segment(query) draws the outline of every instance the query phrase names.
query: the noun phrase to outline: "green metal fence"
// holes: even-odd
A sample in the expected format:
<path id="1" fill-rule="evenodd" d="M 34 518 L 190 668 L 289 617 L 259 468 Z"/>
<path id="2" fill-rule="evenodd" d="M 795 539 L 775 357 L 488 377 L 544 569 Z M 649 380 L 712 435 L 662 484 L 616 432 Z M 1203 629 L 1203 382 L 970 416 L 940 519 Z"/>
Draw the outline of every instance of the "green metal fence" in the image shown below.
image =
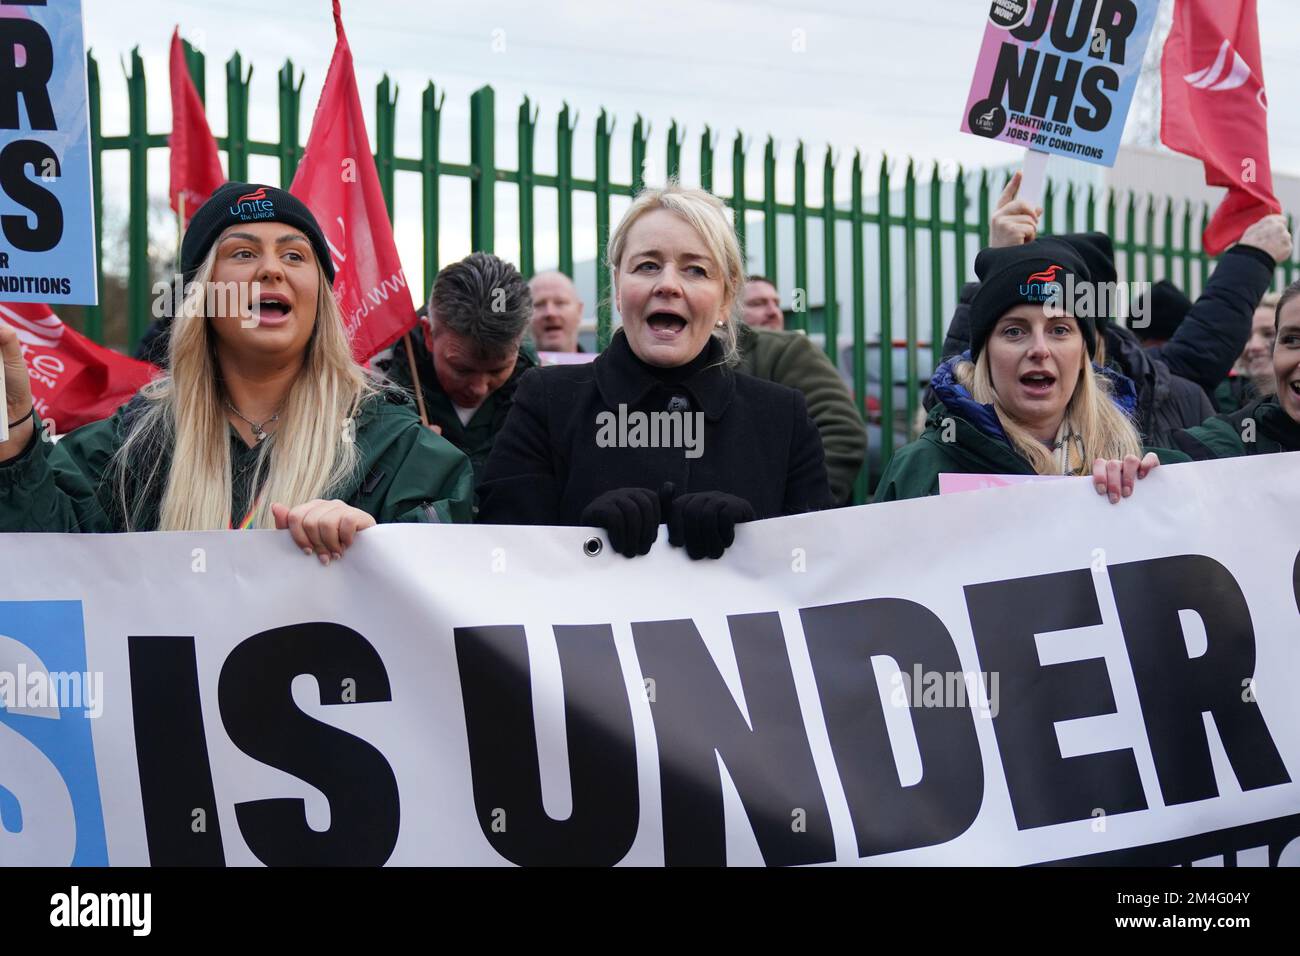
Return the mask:
<path id="1" fill-rule="evenodd" d="M 937 362 L 950 310 L 977 250 L 987 244 L 994 191 L 1002 189 L 1002 175 L 956 169 L 955 177 L 943 177 L 938 163 L 921 172 L 910 159 L 902 175 L 900 210 L 898 177 L 887 157 L 880 161 L 874 212 L 864 202 L 868 171 L 859 152 L 852 157 L 848 202 L 836 202 L 837 157 L 829 147 L 822 163 L 823 205 L 809 205 L 806 196 L 808 161 L 802 141 L 793 159 L 793 202 L 778 202 L 777 147 L 770 136 L 763 147 L 762 196 L 754 196 L 746 181 L 747 137 L 738 131 L 732 143 L 730 205 L 743 246 L 754 214 L 761 218 L 764 271 L 784 289 L 809 289 L 809 220 L 821 221 L 824 346 L 834 362 L 844 339 L 852 340 L 852 387 L 865 414 L 868 349 L 880 349 L 879 411 L 882 423 L 882 465 L 893 453 L 896 416 L 892 348 L 906 349 L 906 422 L 914 420 L 919 400 L 919 351 L 926 347 Z M 509 183 L 518 187 L 519 267 L 526 277 L 534 272 L 536 190 L 556 190 L 560 271 L 574 275 L 574 195 L 592 193 L 595 201 L 598 346 L 603 347 L 611 334 L 611 278 L 604 262 L 612 196 L 633 196 L 642 187 L 650 130 L 639 115 L 631 130 L 631 161 L 627 182 L 615 182 L 610 171 L 615 121 L 603 108 L 596 119 L 594 179 L 575 177 L 573 161 L 577 118 L 566 103 L 558 114 L 553 175 L 535 171 L 537 111 L 526 96 L 518 110 L 518 155 L 515 169 L 500 168 L 495 147 L 496 107 L 493 87 L 484 86 L 470 95 L 470 163 L 445 162 L 441 157 L 443 96 L 431 81 L 422 92 L 421 156 L 395 156 L 396 92 L 385 75 L 376 89 L 376 166 L 391 215 L 395 174 L 415 174 L 421 177 L 423 201 L 423 285 L 426 295 L 439 267 L 440 189 L 443 176 L 469 180 L 471 241 L 475 250 L 494 250 L 496 184 Z M 1167 199 L 1069 187 L 1049 185 L 1045 204 L 1045 232 L 1104 228 L 1114 239 L 1122 275 L 1149 278 L 1160 272 L 1190 291 L 1208 275 L 1212 262 L 1198 246 L 1210 210 Z M 168 133 L 149 133 L 146 122 L 146 78 L 138 48 L 131 53 L 127 71 L 128 129 L 127 135 L 103 136 L 100 121 L 100 72 L 94 56 L 88 57 L 92 157 L 99 260 L 102 268 L 102 158 L 105 151 L 124 150 L 129 153 L 129 214 L 128 337 L 133 345 L 144 332 L 152 312 L 148 254 L 148 150 L 167 148 Z M 302 77 L 289 60 L 278 73 L 279 142 L 249 140 L 248 117 L 252 70 L 236 52 L 226 64 L 227 134 L 216 138 L 231 179 L 247 179 L 250 154 L 278 158 L 281 185 L 290 184 L 302 154 L 300 135 Z M 841 335 L 836 250 L 841 224 L 849 226 L 852 253 L 850 331 Z M 717 136 L 706 126 L 699 138 L 699 186 L 714 191 Z M 793 217 L 793 276 L 780 275 L 777 223 L 780 217 Z M 667 176 L 680 174 L 685 133 L 674 121 L 666 137 Z M 918 314 L 919 248 L 928 242 L 930 315 Z M 880 296 L 879 335 L 867 339 L 867 276 L 875 276 Z M 186 44 L 188 63 L 201 97 L 206 89 L 204 56 Z M 102 308 L 87 309 L 87 333 L 102 342 Z M 902 303 L 896 301 L 892 277 L 900 259 L 906 282 Z M 1278 284 L 1293 280 L 1299 263 L 1292 260 L 1279 269 Z M 865 240 L 873 232 L 878 251 L 874 262 L 867 259 Z M 953 236 L 953 257 L 944 257 L 944 234 Z M 926 210 L 918 209 L 917 192 L 928 187 Z M 857 488 L 858 501 L 866 495 L 866 468 Z M 944 215 L 944 191 L 950 192 L 952 215 Z M 804 328 L 807 313 L 796 313 L 793 325 Z M 901 233 L 901 257 L 894 249 Z"/>

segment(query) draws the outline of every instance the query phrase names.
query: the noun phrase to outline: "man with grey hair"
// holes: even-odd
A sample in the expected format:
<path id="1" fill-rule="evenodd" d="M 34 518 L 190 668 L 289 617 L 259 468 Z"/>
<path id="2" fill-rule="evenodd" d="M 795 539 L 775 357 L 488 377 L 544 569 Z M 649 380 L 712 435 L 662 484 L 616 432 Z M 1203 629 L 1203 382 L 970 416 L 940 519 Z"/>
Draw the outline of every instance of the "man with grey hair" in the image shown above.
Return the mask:
<path id="1" fill-rule="evenodd" d="M 572 280 L 561 271 L 547 271 L 535 275 L 528 281 L 533 303 L 531 328 L 534 344 L 541 351 L 574 353 L 583 351 L 579 341 L 579 333 L 584 304 Z"/>
<path id="2" fill-rule="evenodd" d="M 515 267 L 495 255 L 478 252 L 443 268 L 436 278 L 427 308 L 421 310 L 421 321 L 408 340 L 399 340 L 390 357 L 376 364 L 390 381 L 413 395 L 427 424 L 471 458 L 476 487 L 496 436 L 504 424 L 519 377 L 538 364 L 534 350 L 522 343 L 533 311 L 529 287 Z"/>

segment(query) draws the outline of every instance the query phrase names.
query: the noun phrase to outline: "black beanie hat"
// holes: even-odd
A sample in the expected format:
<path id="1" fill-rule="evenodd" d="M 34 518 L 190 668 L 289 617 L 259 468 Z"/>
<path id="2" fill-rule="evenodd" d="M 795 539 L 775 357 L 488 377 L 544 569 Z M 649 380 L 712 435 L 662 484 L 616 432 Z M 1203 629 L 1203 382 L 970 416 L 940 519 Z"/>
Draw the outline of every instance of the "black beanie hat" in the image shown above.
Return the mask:
<path id="1" fill-rule="evenodd" d="M 1133 311 L 1135 320 L 1138 312 L 1145 312 L 1146 324 L 1141 326 L 1131 319 L 1130 325 L 1136 336 L 1143 341 L 1151 339 L 1166 340 L 1172 338 L 1177 328 L 1193 306 L 1192 300 L 1168 279 L 1163 279 L 1153 285 L 1149 292 L 1136 295 Z"/>
<path id="2" fill-rule="evenodd" d="M 184 283 L 191 282 L 212 245 L 227 227 L 243 222 L 247 223 L 269 221 L 279 222 L 299 228 L 310 241 L 322 270 L 332 286 L 334 279 L 334 268 L 322 230 L 308 207 L 288 192 L 271 186 L 238 182 L 228 182 L 216 190 L 208 201 L 195 212 L 182 241 L 181 258 Z"/>
<path id="3" fill-rule="evenodd" d="M 1020 304 L 1042 304 L 1052 297 L 1055 283 L 1061 285 L 1061 297 L 1070 289 L 1068 277 L 1072 275 L 1075 285 L 1092 281 L 1084 260 L 1072 246 L 1057 239 L 1043 238 L 1019 246 L 983 249 L 977 256 L 974 268 L 982 283 L 970 306 L 970 346 L 973 358 L 977 359 L 988 337 L 998 320 L 1009 310 Z M 1075 316 L 1091 357 L 1096 352 L 1096 327 L 1093 317 Z M 1067 314 L 1073 314 L 1068 303 L 1064 303 Z"/>
<path id="4" fill-rule="evenodd" d="M 1117 283 L 1118 279 L 1113 242 L 1108 234 L 1101 232 L 1066 234 L 1054 238 L 1070 245 L 1083 258 L 1093 282 L 1113 284 Z M 1111 317 L 1106 314 L 1098 314 L 1095 320 L 1098 327 L 1102 329 Z"/>

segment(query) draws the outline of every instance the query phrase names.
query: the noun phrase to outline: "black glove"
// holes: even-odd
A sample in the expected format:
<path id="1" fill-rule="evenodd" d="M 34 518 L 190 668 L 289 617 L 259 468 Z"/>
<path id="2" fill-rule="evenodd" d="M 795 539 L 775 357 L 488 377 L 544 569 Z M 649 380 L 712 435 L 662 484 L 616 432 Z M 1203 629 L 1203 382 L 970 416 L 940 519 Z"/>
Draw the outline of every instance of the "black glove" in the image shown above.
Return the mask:
<path id="1" fill-rule="evenodd" d="M 660 497 L 656 492 L 645 488 L 622 488 L 603 493 L 591 502 L 583 511 L 580 519 L 582 524 L 601 528 L 606 531 L 612 548 L 627 558 L 647 554 L 656 539 L 661 521 Z"/>
<path id="2" fill-rule="evenodd" d="M 754 520 L 756 516 L 753 508 L 748 501 L 727 493 L 710 491 L 683 494 L 672 501 L 668 519 L 670 545 L 677 547 L 685 546 L 689 557 L 694 560 L 705 558 L 720 558 L 726 549 L 733 543 L 736 524 Z"/>

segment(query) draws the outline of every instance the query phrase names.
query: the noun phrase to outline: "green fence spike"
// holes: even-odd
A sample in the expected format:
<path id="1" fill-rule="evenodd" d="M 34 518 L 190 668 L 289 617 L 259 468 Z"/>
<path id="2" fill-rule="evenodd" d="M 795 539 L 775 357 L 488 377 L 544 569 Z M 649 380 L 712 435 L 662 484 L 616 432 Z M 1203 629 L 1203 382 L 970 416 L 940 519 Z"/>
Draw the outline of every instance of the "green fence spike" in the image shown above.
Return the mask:
<path id="1" fill-rule="evenodd" d="M 823 226 L 823 259 L 824 309 L 824 351 L 833 364 L 838 363 L 838 337 L 839 327 L 837 279 L 835 185 L 835 175 L 836 159 L 832 149 L 828 146 L 823 165 L 823 196 L 821 214 Z"/>
<path id="2" fill-rule="evenodd" d="M 706 125 L 701 136 L 700 145 L 700 187 L 706 191 L 713 192 L 714 156 L 715 137 L 710 127 Z"/>
<path id="3" fill-rule="evenodd" d="M 294 82 L 295 70 L 291 60 L 287 60 L 277 75 L 279 112 L 279 142 L 278 146 L 281 186 L 287 189 L 294 178 L 301 155 L 299 144 L 300 97 L 302 82 L 301 78 Z"/>
<path id="4" fill-rule="evenodd" d="M 929 212 L 929 226 L 931 274 L 930 278 L 931 318 L 931 366 L 935 369 L 939 365 L 945 328 L 945 316 L 943 308 L 942 204 L 943 181 L 940 164 L 936 161 L 933 166 L 930 183 Z"/>
<path id="5" fill-rule="evenodd" d="M 863 165 L 860 151 L 855 150 L 851 176 L 851 204 L 853 279 L 853 396 L 856 409 L 865 422 L 867 415 L 867 381 L 865 357 L 868 345 L 866 334 L 865 241 L 864 237 L 865 219 L 863 205 Z M 852 501 L 856 504 L 866 503 L 871 490 L 870 483 L 871 479 L 868 454 L 855 482 Z"/>
<path id="6" fill-rule="evenodd" d="M 797 144 L 794 163 L 794 230 L 795 292 L 802 295 L 806 310 L 794 312 L 792 322 L 786 323 L 797 330 L 809 331 L 809 316 L 812 306 L 809 297 L 807 239 L 806 165 L 804 143 L 800 140 Z"/>
<path id="7" fill-rule="evenodd" d="M 525 95 L 519 109 L 517 136 L 518 213 L 519 219 L 519 270 L 525 278 L 531 278 L 535 272 L 534 253 L 535 223 L 534 216 L 534 144 L 536 119 L 529 98 Z"/>
<path id="8" fill-rule="evenodd" d="M 610 226 L 610 153 L 614 124 L 603 107 L 597 121 L 595 147 L 595 182 L 597 242 L 596 270 L 597 284 L 597 346 L 601 351 L 607 345 L 612 332 L 611 277 L 606 260 Z"/>
<path id="9" fill-rule="evenodd" d="M 474 250 L 492 253 L 494 249 L 496 169 L 495 164 L 495 94 L 491 85 L 485 85 L 471 94 L 470 111 L 470 138 L 473 179 L 471 183 L 471 245 Z"/>
<path id="10" fill-rule="evenodd" d="M 422 124 L 420 172 L 422 181 L 422 207 L 424 242 L 423 273 L 424 302 L 428 300 L 440 263 L 439 241 L 440 233 L 440 182 L 442 173 L 440 154 L 440 126 L 442 105 L 445 99 L 439 99 L 435 85 L 429 81 L 422 93 L 421 112 Z"/>
<path id="11" fill-rule="evenodd" d="M 149 209 L 148 184 L 148 144 L 146 79 L 138 45 L 130 52 L 131 63 L 128 75 L 129 220 L 128 233 L 129 267 L 127 305 L 127 346 L 133 351 L 143 334 L 151 317 L 150 305 L 152 284 L 148 229 Z"/>
<path id="12" fill-rule="evenodd" d="M 882 155 L 879 174 L 877 219 L 879 254 L 880 329 L 878 349 L 881 420 L 881 468 L 886 468 L 894 451 L 894 401 L 892 301 L 892 274 L 891 235 L 892 231 L 890 171 L 887 155 Z"/>
<path id="13" fill-rule="evenodd" d="M 681 149 L 685 133 L 684 127 L 679 129 L 676 120 L 672 120 L 667 136 L 666 151 L 666 179 L 680 179 Z"/>
<path id="14" fill-rule="evenodd" d="M 569 105 L 564 102 L 557 121 L 557 174 L 556 178 L 559 251 L 559 270 L 572 278 L 574 273 L 573 228 L 573 137 L 576 128 L 576 115 L 572 124 L 569 119 Z"/>
<path id="15" fill-rule="evenodd" d="M 745 215 L 748 201 L 746 193 L 745 176 L 746 155 L 748 147 L 742 132 L 738 131 L 733 142 L 732 159 L 732 193 L 731 204 L 734 224 L 742 252 L 748 253 L 747 233 Z M 775 276 L 768 277 L 775 283 Z"/>
<path id="16" fill-rule="evenodd" d="M 764 198 L 763 202 L 764 224 L 764 274 L 774 283 L 779 282 L 779 271 L 777 235 L 776 182 L 776 157 L 774 140 L 770 135 L 765 145 L 764 156 Z"/>
<path id="17" fill-rule="evenodd" d="M 904 180 L 904 273 L 906 348 L 906 432 L 910 437 L 917 414 L 920 392 L 918 350 L 919 329 L 917 299 L 917 248 L 916 183 L 913 160 L 909 157 Z"/>

